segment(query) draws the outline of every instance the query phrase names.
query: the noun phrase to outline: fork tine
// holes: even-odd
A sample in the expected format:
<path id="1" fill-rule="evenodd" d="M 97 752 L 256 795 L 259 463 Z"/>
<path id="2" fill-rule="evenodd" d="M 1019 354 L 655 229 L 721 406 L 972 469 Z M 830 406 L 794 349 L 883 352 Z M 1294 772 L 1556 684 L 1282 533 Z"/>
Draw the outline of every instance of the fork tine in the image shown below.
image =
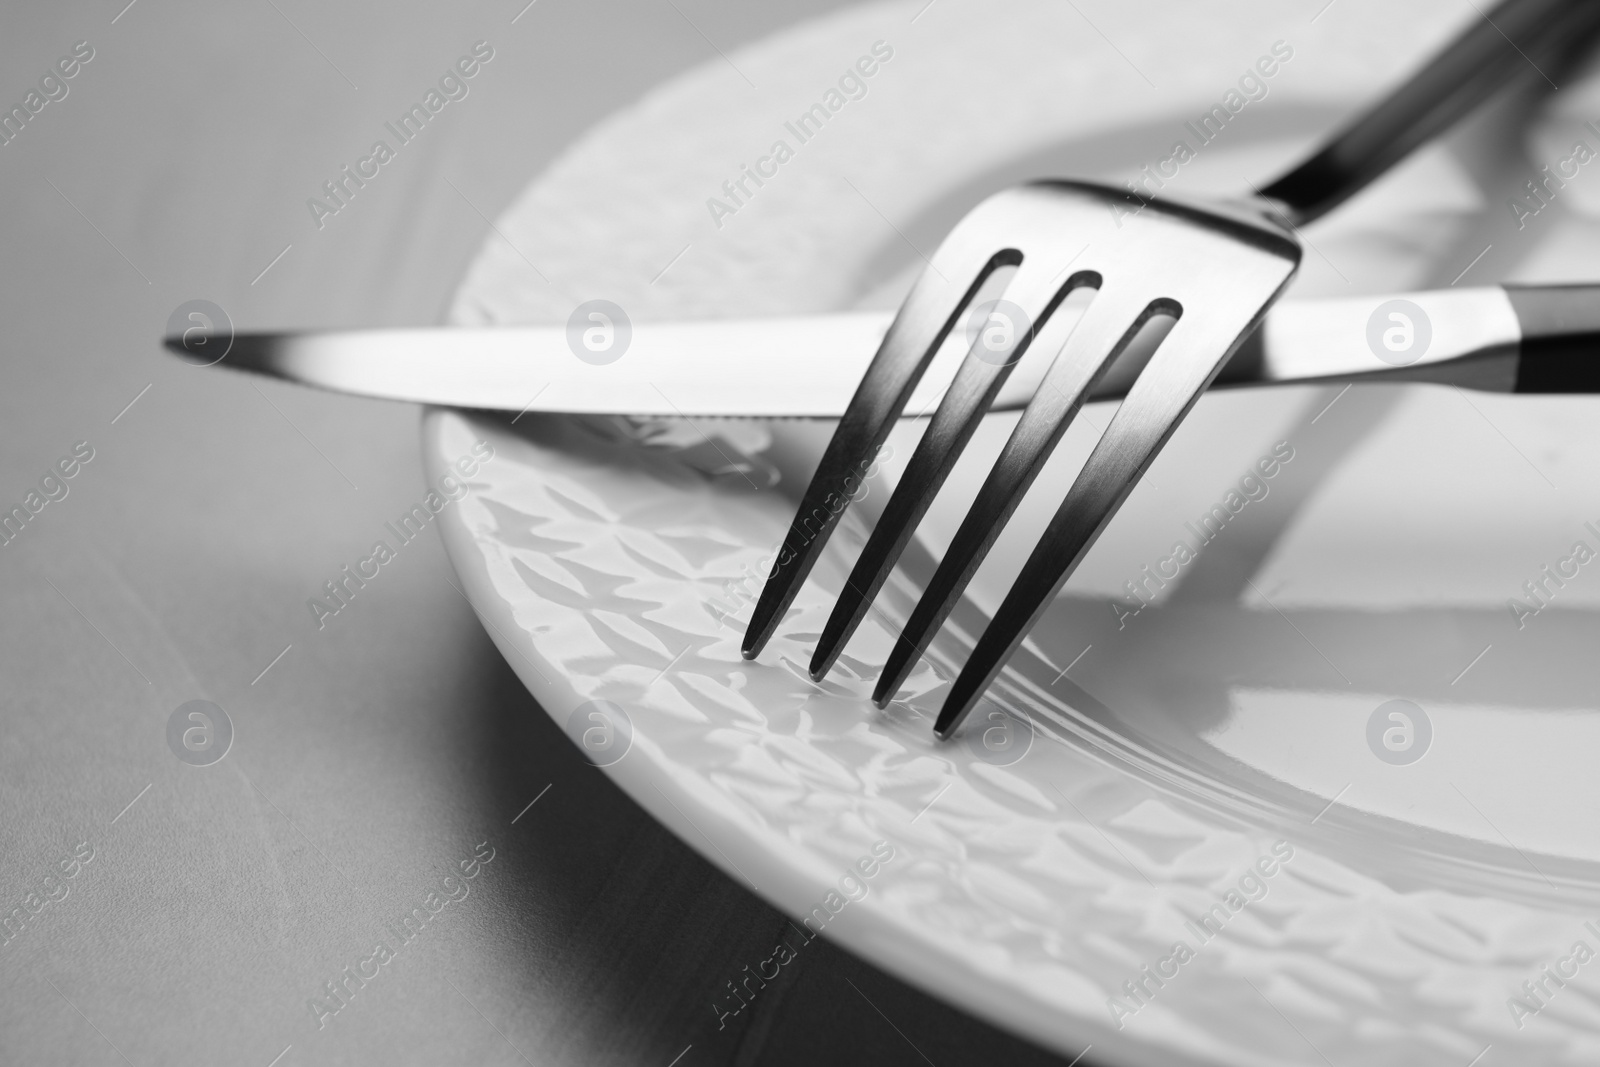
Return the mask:
<path id="1" fill-rule="evenodd" d="M 1076 287 L 1100 285 L 1098 273 L 1081 271 L 1059 284 L 1060 271 L 1047 260 L 1032 266 L 1027 258 L 1004 296 L 1026 316 L 1008 349 L 989 353 L 981 336 L 975 339 L 915 449 L 905 471 L 844 586 L 826 624 L 809 666 L 812 679 L 819 680 L 826 674 L 865 615 L 937 493 L 1009 375 L 1040 331 L 1045 331 L 1059 305 Z"/>
<path id="2" fill-rule="evenodd" d="M 1136 380 L 952 686 L 935 724 L 936 735 L 946 739 L 955 731 L 1113 517 L 1139 479 L 1207 385 L 1259 321 L 1287 279 L 1287 273 L 1245 324 L 1239 315 L 1209 314 L 1206 307 L 1180 309 L 1180 318 Z"/>
<path id="3" fill-rule="evenodd" d="M 944 240 L 906 298 L 828 444 L 775 559 L 756 604 L 742 644 L 742 655 L 753 660 L 771 637 L 815 563 L 844 510 L 863 471 L 881 447 L 931 360 L 986 278 L 998 267 L 1017 264 L 1022 257 L 1015 249 L 995 248 L 992 214 L 1003 193 L 972 210 Z"/>
<path id="4" fill-rule="evenodd" d="M 1087 394 L 1153 315 L 1175 311 L 1171 302 L 1156 301 L 1139 308 L 1140 296 L 1125 295 L 1108 285 L 1097 295 L 1068 338 L 1015 427 L 888 658 L 872 697 L 878 706 L 885 706 L 904 682 L 936 632 L 940 628 L 1083 403 Z M 1048 329 L 1039 343 L 1051 340 Z"/>

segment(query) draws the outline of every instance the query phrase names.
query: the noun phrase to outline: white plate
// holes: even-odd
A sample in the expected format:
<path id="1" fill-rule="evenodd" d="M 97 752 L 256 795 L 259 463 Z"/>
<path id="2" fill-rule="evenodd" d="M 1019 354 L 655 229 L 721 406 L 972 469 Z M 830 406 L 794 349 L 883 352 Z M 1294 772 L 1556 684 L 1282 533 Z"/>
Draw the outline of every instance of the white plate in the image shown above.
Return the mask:
<path id="1" fill-rule="evenodd" d="M 826 611 L 918 428 L 904 425 L 769 649 L 755 664 L 739 658 L 740 622 L 831 427 L 807 422 L 624 423 L 428 413 L 424 462 L 434 483 L 479 440 L 496 451 L 440 523 L 451 558 L 494 639 L 536 697 L 640 804 L 721 867 L 797 918 L 917 985 L 1073 1057 L 1092 1042 L 1101 1062 L 1453 1064 L 1592 1062 L 1600 1050 L 1600 964 L 1574 958 L 1577 941 L 1600 952 L 1600 835 L 1594 833 L 1599 562 L 1583 565 L 1521 629 L 1507 602 L 1581 540 L 1600 551 L 1596 408 L 1588 399 L 1495 398 L 1444 389 L 1357 389 L 1216 394 L 1199 405 L 993 692 L 1018 718 L 979 719 L 949 745 L 930 735 L 942 690 L 1110 411 L 1087 408 L 897 705 L 880 714 L 865 700 L 890 641 L 1011 422 L 991 417 L 838 669 L 819 687 L 803 671 Z M 1035 172 L 1124 173 L 1145 160 L 1279 38 L 1296 49 L 1270 85 L 1279 98 L 1184 171 L 1185 191 L 1234 189 L 1290 160 L 1309 135 L 1458 25 L 1455 5 L 1343 3 L 1310 27 L 1271 4 L 1162 5 L 1159 38 L 1113 10 L 1041 3 L 921 8 L 921 2 L 857 7 L 730 54 L 665 85 L 576 144 L 502 219 L 456 299 L 455 322 L 561 322 L 580 300 L 603 296 L 639 318 L 891 305 L 945 224 L 983 193 Z M 1317 230 L 1298 293 L 1357 293 L 1437 281 L 1492 203 L 1449 156 L 1432 151 Z M 718 230 L 704 202 L 878 39 L 895 49 L 868 86 Z M 1141 613 L 1119 620 L 1116 599 L 1273 450 L 1293 456 Z M 1562 240 L 1524 238 L 1547 269 L 1594 270 L 1569 236 L 1592 225 L 1567 219 Z M 1578 968 L 1564 987 L 1543 976 L 1544 966 Z"/>

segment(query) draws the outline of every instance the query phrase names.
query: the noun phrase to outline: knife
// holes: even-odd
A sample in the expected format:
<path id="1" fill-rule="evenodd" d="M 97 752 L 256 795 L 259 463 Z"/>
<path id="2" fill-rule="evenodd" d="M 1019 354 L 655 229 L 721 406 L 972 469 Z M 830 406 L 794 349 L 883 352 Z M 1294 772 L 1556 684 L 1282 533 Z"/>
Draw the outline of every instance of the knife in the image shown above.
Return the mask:
<path id="1" fill-rule="evenodd" d="M 241 370 L 362 396 L 464 408 L 524 412 L 723 417 L 836 417 L 842 414 L 892 320 L 893 312 L 850 312 L 761 319 L 628 323 L 613 304 L 567 326 L 461 327 L 239 333 L 205 316 L 189 316 L 197 324 L 166 337 L 165 346 L 190 362 Z M 1600 393 L 1600 284 L 1550 286 L 1497 286 L 1279 303 L 1219 376 L 1212 388 L 1346 381 L 1436 382 L 1502 393 Z M 905 408 L 908 416 L 932 411 L 976 331 L 1003 323 L 969 322 L 957 328 Z M 994 409 L 1018 410 L 1029 401 L 1055 353 L 1024 354 Z M 1090 395 L 1092 401 L 1121 397 L 1155 345 L 1135 342 Z"/>

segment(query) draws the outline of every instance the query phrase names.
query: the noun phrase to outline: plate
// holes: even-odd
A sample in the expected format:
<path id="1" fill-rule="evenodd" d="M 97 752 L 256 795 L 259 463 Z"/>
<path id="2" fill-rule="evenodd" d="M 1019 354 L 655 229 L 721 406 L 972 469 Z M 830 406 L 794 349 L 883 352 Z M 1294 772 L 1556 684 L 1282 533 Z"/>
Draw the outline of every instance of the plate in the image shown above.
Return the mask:
<path id="1" fill-rule="evenodd" d="M 826 613 L 921 426 L 899 426 L 770 648 L 754 663 L 738 655 L 743 620 L 831 426 L 811 421 L 503 419 L 435 409 L 423 421 L 429 483 L 470 488 L 440 516 L 446 548 L 489 633 L 547 712 L 603 771 L 691 846 L 795 918 L 794 954 L 820 933 L 931 992 L 1063 1053 L 1114 1063 L 1590 1063 L 1600 1051 L 1600 840 L 1583 816 L 1597 809 L 1594 639 L 1600 636 L 1600 480 L 1588 459 L 1600 445 L 1592 400 L 1502 397 L 1421 386 L 1214 393 L 1199 404 L 960 736 L 939 744 L 929 729 L 946 685 L 1111 413 L 1086 407 L 899 701 L 879 713 L 866 699 L 889 645 L 1008 430 L 1012 416 L 988 418 L 839 667 L 818 685 L 803 670 Z M 1444 3 L 1384 7 L 1350 1 L 1312 23 L 1266 3 L 1160 4 L 1159 35 L 1106 6 L 870 4 L 807 23 L 689 71 L 591 131 L 519 197 L 471 267 L 450 314 L 455 323 L 564 322 L 585 300 L 612 300 L 632 320 L 893 306 L 945 226 L 987 191 L 1049 172 L 1124 176 L 1171 155 L 1171 140 L 1277 46 L 1292 52 L 1232 126 L 1172 180 L 1190 194 L 1237 190 L 1293 160 L 1314 135 L 1451 34 L 1462 14 Z M 1505 210 L 1463 150 L 1430 149 L 1316 229 L 1295 295 L 1344 295 L 1450 283 Z M 1484 261 L 1505 270 L 1592 273 L 1593 223 L 1572 215 Z M 841 105 L 803 143 L 786 126 L 837 87 Z"/>

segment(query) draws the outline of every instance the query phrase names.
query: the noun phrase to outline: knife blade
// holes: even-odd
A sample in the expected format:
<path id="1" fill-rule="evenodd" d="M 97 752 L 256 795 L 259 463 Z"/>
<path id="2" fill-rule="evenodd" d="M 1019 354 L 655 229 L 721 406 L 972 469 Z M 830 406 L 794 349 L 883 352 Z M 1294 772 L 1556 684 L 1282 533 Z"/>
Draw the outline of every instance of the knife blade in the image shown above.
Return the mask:
<path id="1" fill-rule="evenodd" d="M 569 326 L 459 327 L 205 334 L 194 329 L 166 338 L 166 347 L 184 358 L 356 395 L 462 408 L 528 412 L 720 417 L 836 417 L 843 412 L 894 315 L 874 310 L 760 319 L 636 323 L 623 330 L 610 321 Z M 1485 287 L 1280 303 L 1220 375 L 1212 388 L 1322 382 L 1381 380 L 1445 382 L 1489 391 L 1600 391 L 1592 373 L 1574 378 L 1551 361 L 1600 342 L 1600 287 L 1587 286 Z M 972 340 L 958 326 L 905 409 L 912 416 L 932 410 Z M 1033 351 L 1023 357 L 994 408 L 1017 410 L 1032 396 L 1055 353 Z M 1149 354 L 1130 351 L 1105 377 L 1090 399 L 1120 397 Z"/>

